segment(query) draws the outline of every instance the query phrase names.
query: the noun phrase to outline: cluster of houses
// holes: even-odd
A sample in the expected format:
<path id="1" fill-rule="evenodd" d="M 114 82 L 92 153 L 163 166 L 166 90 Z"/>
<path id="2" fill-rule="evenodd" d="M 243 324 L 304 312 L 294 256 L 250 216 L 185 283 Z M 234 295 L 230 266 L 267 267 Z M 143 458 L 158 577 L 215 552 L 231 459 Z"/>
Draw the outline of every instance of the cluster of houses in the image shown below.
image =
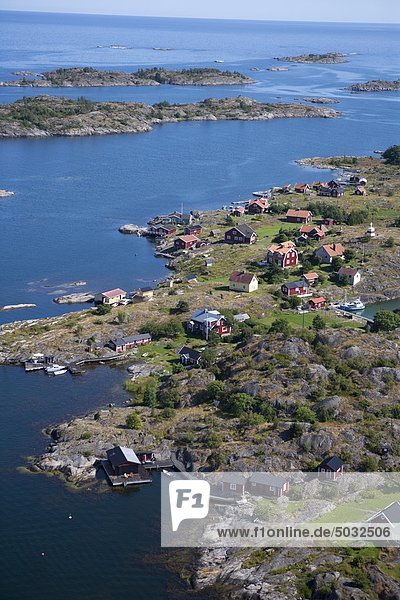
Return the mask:
<path id="1" fill-rule="evenodd" d="M 95 295 L 95 304 L 109 306 L 113 307 L 126 305 L 132 302 L 141 301 L 146 301 L 151 300 L 154 296 L 154 289 L 150 287 L 144 287 L 138 289 L 134 292 L 129 293 L 124 290 L 117 288 L 99 293 Z"/>
<path id="2" fill-rule="evenodd" d="M 226 472 L 221 475 L 221 482 L 222 492 L 227 495 L 242 496 L 247 492 L 255 496 L 260 496 L 272 498 L 279 498 L 285 495 L 289 489 L 289 482 L 286 477 L 272 473 L 262 472 L 257 472 L 249 475 L 239 472 Z M 323 460 L 317 467 L 318 477 L 324 480 L 335 481 L 344 473 L 344 462 L 336 456 L 331 456 Z"/>
<path id="3" fill-rule="evenodd" d="M 293 189 L 290 184 L 285 184 L 279 189 L 280 193 L 284 193 L 311 194 L 311 192 L 316 192 L 318 196 L 338 198 L 343 197 L 345 191 L 343 186 L 346 185 L 355 186 L 354 195 L 366 196 L 367 194 L 365 187 L 367 183 L 367 179 L 356 174 L 352 174 L 345 181 L 341 181 L 334 179 L 328 182 L 316 181 L 311 184 L 305 183 L 296 183 Z"/>

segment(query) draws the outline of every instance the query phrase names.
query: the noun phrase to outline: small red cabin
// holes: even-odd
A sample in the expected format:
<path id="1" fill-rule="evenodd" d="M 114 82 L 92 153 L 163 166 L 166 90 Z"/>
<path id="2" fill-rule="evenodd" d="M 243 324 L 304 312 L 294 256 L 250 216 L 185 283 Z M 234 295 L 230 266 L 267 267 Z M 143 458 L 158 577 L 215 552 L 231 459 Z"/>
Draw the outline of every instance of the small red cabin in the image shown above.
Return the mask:
<path id="1" fill-rule="evenodd" d="M 323 477 L 328 479 L 335 480 L 344 472 L 344 463 L 339 457 L 333 456 L 323 460 L 320 464 L 317 469 L 319 476 Z"/>

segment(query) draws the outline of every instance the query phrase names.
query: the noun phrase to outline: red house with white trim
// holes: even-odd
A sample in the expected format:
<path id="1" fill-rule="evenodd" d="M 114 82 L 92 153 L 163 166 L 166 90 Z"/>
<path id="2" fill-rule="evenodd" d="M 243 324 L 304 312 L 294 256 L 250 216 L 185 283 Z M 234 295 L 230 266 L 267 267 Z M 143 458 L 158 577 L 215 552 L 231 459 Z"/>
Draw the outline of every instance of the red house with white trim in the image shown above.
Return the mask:
<path id="1" fill-rule="evenodd" d="M 188 249 L 196 245 L 200 240 L 197 236 L 193 235 L 184 235 L 179 237 L 174 240 L 174 248 L 175 250 L 179 250 Z"/>
<path id="2" fill-rule="evenodd" d="M 336 480 L 344 471 L 344 463 L 339 457 L 334 456 L 324 459 L 317 468 L 319 476 L 327 479 Z"/>
<path id="3" fill-rule="evenodd" d="M 313 215 L 311 211 L 298 209 L 289 209 L 286 214 L 286 221 L 294 223 L 303 223 L 307 224 L 311 222 Z"/>
<path id="4" fill-rule="evenodd" d="M 292 267 L 297 265 L 298 261 L 298 253 L 296 248 L 294 242 L 290 241 L 286 241 L 279 244 L 274 244 L 269 247 L 266 259 L 268 264 L 275 264 L 282 268 L 287 268 Z"/>

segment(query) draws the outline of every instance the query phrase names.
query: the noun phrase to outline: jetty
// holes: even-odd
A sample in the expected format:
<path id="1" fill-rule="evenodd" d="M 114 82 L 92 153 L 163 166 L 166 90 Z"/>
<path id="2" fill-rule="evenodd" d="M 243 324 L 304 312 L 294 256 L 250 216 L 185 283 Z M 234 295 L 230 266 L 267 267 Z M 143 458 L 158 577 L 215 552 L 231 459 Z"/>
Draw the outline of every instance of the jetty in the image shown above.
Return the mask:
<path id="1" fill-rule="evenodd" d="M 356 313 L 347 311 L 339 308 L 340 307 L 333 306 L 331 310 L 334 310 L 335 314 L 343 318 L 345 318 L 356 321 L 357 322 L 361 322 L 367 324 L 373 324 L 374 320 L 372 319 Z"/>

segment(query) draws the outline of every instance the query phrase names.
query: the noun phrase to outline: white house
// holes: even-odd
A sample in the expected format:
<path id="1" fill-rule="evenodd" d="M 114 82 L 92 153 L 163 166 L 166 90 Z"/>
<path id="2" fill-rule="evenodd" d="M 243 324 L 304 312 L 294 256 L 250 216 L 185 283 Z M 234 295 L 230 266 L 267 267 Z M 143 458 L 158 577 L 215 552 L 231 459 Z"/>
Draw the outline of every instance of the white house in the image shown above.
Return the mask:
<path id="1" fill-rule="evenodd" d="M 355 268 L 342 266 L 339 270 L 338 275 L 339 279 L 346 281 L 350 285 L 354 286 L 358 284 L 361 280 L 361 274 L 359 270 Z"/>

